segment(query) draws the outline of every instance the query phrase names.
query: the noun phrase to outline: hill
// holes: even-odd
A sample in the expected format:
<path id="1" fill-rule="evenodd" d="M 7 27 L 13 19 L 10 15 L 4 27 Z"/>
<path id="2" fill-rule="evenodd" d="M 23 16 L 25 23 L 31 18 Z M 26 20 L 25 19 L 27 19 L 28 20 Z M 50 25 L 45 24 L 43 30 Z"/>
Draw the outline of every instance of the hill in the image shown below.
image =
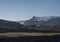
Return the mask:
<path id="1" fill-rule="evenodd" d="M 25 27 L 21 24 L 13 21 L 4 20 L 0 19 L 0 32 L 3 32 L 12 31 L 16 30 L 15 31 L 20 29 Z"/>

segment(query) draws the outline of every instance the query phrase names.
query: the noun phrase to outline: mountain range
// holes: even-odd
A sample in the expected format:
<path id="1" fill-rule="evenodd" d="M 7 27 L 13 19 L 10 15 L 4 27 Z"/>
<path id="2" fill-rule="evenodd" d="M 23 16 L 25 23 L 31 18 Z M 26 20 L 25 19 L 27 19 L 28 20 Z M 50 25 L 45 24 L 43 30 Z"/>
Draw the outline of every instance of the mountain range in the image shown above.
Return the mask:
<path id="1" fill-rule="evenodd" d="M 15 21 L 11 21 L 0 19 L 0 33 L 9 32 L 29 32 L 36 31 L 38 30 L 30 29 L 19 23 Z"/>
<path id="2" fill-rule="evenodd" d="M 33 16 L 31 19 L 24 21 L 19 21 L 19 23 L 22 23 L 24 25 L 36 25 L 34 24 L 39 25 L 50 25 L 51 26 L 56 25 L 60 25 L 60 16 L 52 16 L 40 17 Z"/>
<path id="3" fill-rule="evenodd" d="M 0 19 L 0 32 L 60 32 L 60 17 L 58 16 L 53 16 L 49 17 L 51 16 L 47 17 L 38 17 L 34 16 L 30 19 L 25 21 L 11 21 Z"/>

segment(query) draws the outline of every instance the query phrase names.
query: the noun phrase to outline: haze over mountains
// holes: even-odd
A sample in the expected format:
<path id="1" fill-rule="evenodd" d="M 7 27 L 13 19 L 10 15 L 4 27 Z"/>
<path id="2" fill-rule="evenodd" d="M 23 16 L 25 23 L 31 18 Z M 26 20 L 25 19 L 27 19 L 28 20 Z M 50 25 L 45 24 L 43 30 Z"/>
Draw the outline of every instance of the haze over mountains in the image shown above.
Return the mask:
<path id="1" fill-rule="evenodd" d="M 42 17 L 38 17 L 34 16 L 30 19 L 25 21 L 18 21 L 21 23 L 25 25 L 35 25 L 33 24 L 40 25 L 52 25 L 50 26 L 55 25 L 60 25 L 60 16 L 52 16 Z"/>
<path id="2" fill-rule="evenodd" d="M 30 29 L 19 23 L 15 21 L 11 21 L 0 19 L 0 30 L 1 34 L 3 32 L 30 32 L 35 31 L 37 30 Z"/>
<path id="3" fill-rule="evenodd" d="M 19 32 L 17 31 L 22 32 L 42 32 L 45 31 L 43 32 L 47 31 L 51 32 L 52 31 L 56 32 L 57 30 L 59 33 L 60 29 L 60 17 L 56 16 L 46 17 L 38 17 L 34 16 L 29 20 L 23 21 L 19 21 L 15 22 L 17 21 L 12 21 L 4 20 L 0 19 L 0 32 Z"/>

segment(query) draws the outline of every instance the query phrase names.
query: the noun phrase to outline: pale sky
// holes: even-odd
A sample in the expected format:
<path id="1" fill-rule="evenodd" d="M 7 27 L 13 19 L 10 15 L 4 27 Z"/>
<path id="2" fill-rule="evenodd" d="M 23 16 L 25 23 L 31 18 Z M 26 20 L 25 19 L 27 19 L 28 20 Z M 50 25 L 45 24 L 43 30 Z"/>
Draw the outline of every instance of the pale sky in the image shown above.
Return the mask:
<path id="1" fill-rule="evenodd" d="M 37 17 L 44 16 L 60 16 L 60 0 L 0 0 L 0 19 L 8 20 L 15 21 L 23 20 L 27 20 L 33 17 L 34 16 L 39 16 Z"/>

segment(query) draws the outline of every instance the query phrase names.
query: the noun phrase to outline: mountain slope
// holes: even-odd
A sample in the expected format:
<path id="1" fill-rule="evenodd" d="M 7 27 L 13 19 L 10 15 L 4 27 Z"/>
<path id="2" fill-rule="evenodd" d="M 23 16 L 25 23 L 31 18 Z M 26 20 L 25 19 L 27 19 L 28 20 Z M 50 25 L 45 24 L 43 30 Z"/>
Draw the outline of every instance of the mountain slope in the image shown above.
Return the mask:
<path id="1" fill-rule="evenodd" d="M 0 32 L 5 32 L 12 31 L 21 30 L 19 29 L 23 28 L 25 27 L 21 24 L 13 21 L 9 21 L 0 19 Z"/>
<path id="2" fill-rule="evenodd" d="M 33 24 L 42 25 L 59 25 L 60 23 L 60 17 L 56 16 L 46 17 L 39 17 L 33 16 L 31 19 L 24 22 L 24 25 L 35 25 Z"/>
<path id="3" fill-rule="evenodd" d="M 10 27 L 15 28 L 19 28 L 20 26 L 20 29 L 23 25 L 19 23 L 13 21 L 9 21 L 0 19 L 0 28 L 12 28 Z"/>

